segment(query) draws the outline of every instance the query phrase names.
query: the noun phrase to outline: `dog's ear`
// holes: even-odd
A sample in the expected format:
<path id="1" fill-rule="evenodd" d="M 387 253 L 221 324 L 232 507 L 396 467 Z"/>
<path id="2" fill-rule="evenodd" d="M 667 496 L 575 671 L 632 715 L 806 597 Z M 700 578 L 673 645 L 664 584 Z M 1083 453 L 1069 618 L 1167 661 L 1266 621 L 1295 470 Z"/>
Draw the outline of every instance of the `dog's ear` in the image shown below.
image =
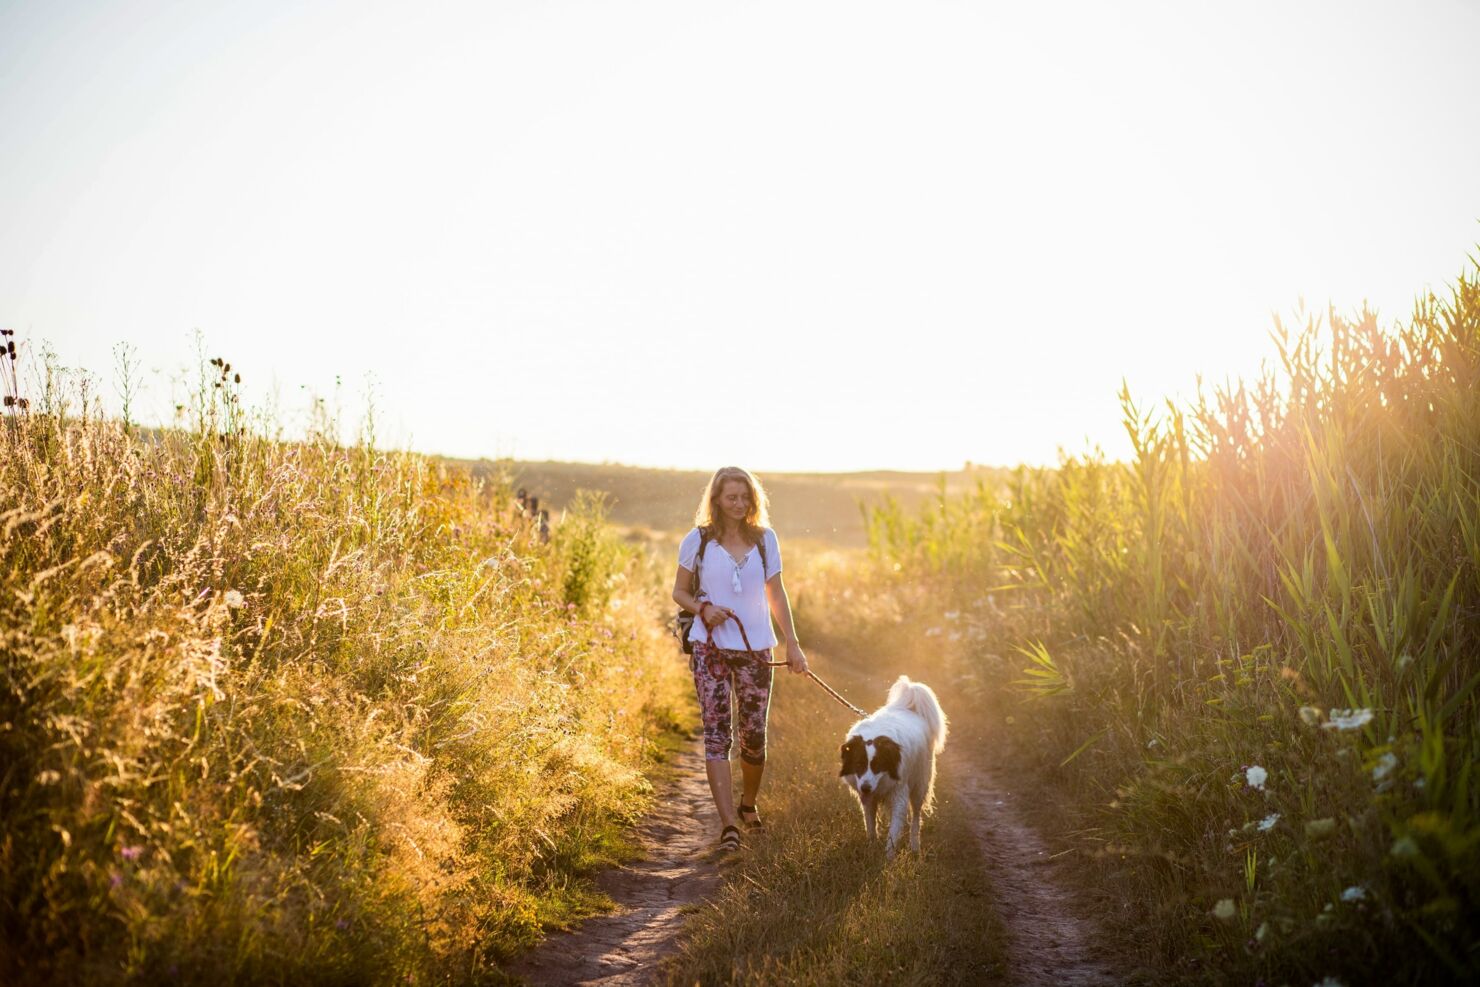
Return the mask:
<path id="1" fill-rule="evenodd" d="M 840 776 L 857 775 L 863 773 L 867 766 L 866 750 L 862 738 L 856 735 L 849 738 L 847 742 L 840 746 Z"/>
<path id="2" fill-rule="evenodd" d="M 874 737 L 875 751 L 871 766 L 875 774 L 888 774 L 898 781 L 901 758 L 901 748 L 892 738 L 885 736 Z"/>

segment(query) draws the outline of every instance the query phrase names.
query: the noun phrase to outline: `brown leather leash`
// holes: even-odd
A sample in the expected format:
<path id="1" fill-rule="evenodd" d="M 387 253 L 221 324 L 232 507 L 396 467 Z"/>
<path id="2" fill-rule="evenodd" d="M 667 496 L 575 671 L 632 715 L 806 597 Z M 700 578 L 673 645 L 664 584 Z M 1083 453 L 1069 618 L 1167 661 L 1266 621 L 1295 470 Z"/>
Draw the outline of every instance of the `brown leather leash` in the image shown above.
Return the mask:
<path id="1" fill-rule="evenodd" d="M 770 661 L 760 658 L 750 643 L 742 621 L 733 611 L 725 610 L 728 619 L 734 620 L 740 630 L 747 654 L 758 664 L 774 667 L 790 665 L 788 661 Z M 864 710 L 849 702 L 808 668 L 805 673 L 831 696 L 860 717 L 868 715 Z M 714 651 L 722 650 L 715 647 L 713 637 L 714 627 L 705 622 L 707 637 L 707 646 Z M 702 620 L 702 608 L 698 618 Z"/>

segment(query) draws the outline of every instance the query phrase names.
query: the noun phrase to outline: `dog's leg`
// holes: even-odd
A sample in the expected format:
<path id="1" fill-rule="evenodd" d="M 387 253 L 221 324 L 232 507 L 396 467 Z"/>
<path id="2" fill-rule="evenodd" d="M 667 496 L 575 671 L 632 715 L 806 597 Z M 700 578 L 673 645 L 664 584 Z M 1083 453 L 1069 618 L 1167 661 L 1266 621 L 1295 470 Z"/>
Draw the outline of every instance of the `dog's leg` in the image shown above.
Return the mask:
<path id="1" fill-rule="evenodd" d="M 859 798 L 868 840 L 873 841 L 876 837 L 876 817 L 877 803 L 873 796 Z"/>
<path id="2" fill-rule="evenodd" d="M 920 850 L 920 834 L 923 812 L 923 796 L 917 798 L 912 791 L 911 798 L 911 805 L 910 844 L 911 850 L 918 854 Z"/>
<path id="3" fill-rule="evenodd" d="M 905 829 L 909 807 L 909 799 L 905 788 L 901 786 L 896 788 L 892 794 L 890 827 L 886 847 L 886 855 L 892 859 Z"/>

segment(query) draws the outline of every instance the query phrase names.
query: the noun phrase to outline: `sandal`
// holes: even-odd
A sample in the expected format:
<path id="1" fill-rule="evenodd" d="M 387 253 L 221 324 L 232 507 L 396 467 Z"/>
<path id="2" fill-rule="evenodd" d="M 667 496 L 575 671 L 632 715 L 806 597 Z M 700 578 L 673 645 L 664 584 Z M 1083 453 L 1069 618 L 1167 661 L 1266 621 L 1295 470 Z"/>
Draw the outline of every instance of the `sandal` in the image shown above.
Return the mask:
<path id="1" fill-rule="evenodd" d="M 732 825 L 724 826 L 716 849 L 720 852 L 727 853 L 741 848 L 741 835 L 739 829 Z"/>
<path id="2" fill-rule="evenodd" d="M 758 813 L 756 806 L 742 804 L 738 806 L 738 811 L 745 825 L 746 829 L 753 831 L 764 830 L 764 825 Z M 753 818 L 746 818 L 747 814 Z"/>

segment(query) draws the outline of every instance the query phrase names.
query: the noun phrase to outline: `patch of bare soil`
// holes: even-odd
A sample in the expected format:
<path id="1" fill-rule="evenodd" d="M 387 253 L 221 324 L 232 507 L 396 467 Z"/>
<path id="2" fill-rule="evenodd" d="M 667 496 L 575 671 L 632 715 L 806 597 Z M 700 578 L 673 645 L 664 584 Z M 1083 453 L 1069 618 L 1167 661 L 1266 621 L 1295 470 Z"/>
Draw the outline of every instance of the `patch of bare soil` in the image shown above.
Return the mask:
<path id="1" fill-rule="evenodd" d="M 985 867 L 992 882 L 999 914 L 1008 933 L 1008 983 L 1022 987 L 1098 987 L 1120 982 L 1098 959 L 1091 949 L 1092 924 L 1078 913 L 1073 898 L 1056 874 L 1060 863 L 1055 861 L 1034 829 L 1029 825 L 1013 793 L 1005 788 L 989 765 L 957 747 L 949 747 L 942 757 L 945 777 L 955 797 L 969 808 Z"/>
<path id="2" fill-rule="evenodd" d="M 684 906 L 701 900 L 713 890 L 719 872 L 709 852 L 718 833 L 718 822 L 704 772 L 702 748 L 695 742 L 679 757 L 677 777 L 658 794 L 653 811 L 637 827 L 643 857 L 627 865 L 609 870 L 596 878 L 599 886 L 618 904 L 615 912 L 588 920 L 570 932 L 555 934 L 508 969 L 534 985 L 576 985 L 597 984 L 612 987 L 645 984 L 654 979 L 659 961 L 672 949 Z"/>

